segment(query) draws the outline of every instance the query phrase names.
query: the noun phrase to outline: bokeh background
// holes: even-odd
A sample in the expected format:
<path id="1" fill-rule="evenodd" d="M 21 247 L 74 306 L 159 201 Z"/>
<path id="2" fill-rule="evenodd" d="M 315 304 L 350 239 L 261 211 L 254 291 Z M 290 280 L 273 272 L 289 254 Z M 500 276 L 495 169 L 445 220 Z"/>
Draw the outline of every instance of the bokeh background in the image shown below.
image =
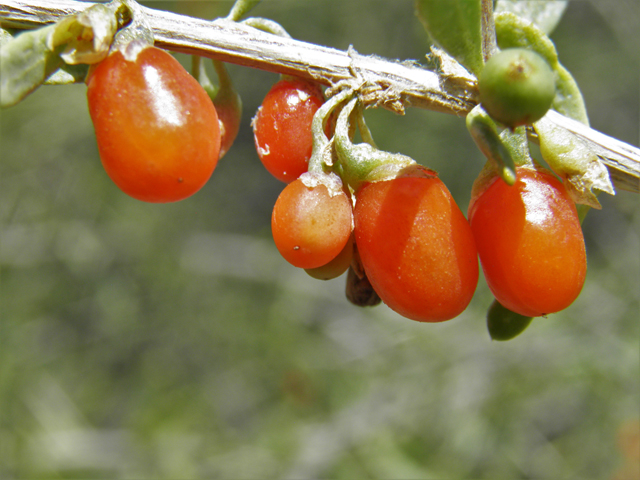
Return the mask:
<path id="1" fill-rule="evenodd" d="M 254 150 L 250 119 L 277 75 L 232 65 L 228 68 L 244 100 L 243 125 L 235 146 L 220 163 L 209 183 L 197 195 L 176 204 L 148 205 L 121 194 L 101 168 L 83 86 L 43 87 L 15 107 L 0 112 L 0 260 L 1 264 L 0 383 L 0 478 L 253 479 L 388 479 L 637 478 L 640 395 L 639 299 L 640 271 L 640 196 L 626 192 L 602 198 L 603 210 L 591 212 L 584 223 L 590 268 L 581 297 L 566 311 L 536 320 L 523 335 L 509 342 L 491 342 L 485 328 L 485 312 L 492 298 L 482 278 L 470 307 L 459 318 L 440 324 L 422 324 L 402 318 L 383 305 L 363 310 L 353 306 L 344 298 L 344 277 L 327 282 L 315 281 L 280 258 L 270 237 L 270 210 L 283 186 L 263 169 Z M 637 4 L 633 1 L 593 1 L 572 1 L 553 37 L 563 62 L 582 88 L 594 128 L 637 146 L 640 128 Z M 266 0 L 251 13 L 278 21 L 296 38 L 345 50 L 351 44 L 361 53 L 401 59 L 421 59 L 430 46 L 408 0 Z M 465 212 L 471 185 L 483 163 L 460 118 L 410 108 L 404 117 L 385 111 L 367 111 L 367 121 L 380 148 L 401 152 L 438 171 Z M 231 2 L 143 2 L 148 6 L 206 18 L 226 15 Z"/>

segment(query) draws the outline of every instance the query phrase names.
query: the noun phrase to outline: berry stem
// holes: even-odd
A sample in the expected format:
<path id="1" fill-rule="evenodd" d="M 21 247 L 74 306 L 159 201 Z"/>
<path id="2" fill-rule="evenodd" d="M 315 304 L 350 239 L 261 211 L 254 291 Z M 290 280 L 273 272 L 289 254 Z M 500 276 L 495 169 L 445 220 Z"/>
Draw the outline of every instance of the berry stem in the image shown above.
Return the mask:
<path id="1" fill-rule="evenodd" d="M 366 123 L 364 117 L 364 112 L 361 103 L 359 102 L 356 107 L 355 112 L 358 129 L 363 140 L 363 141 L 376 148 L 376 144 L 372 136 L 371 132 Z"/>
<path id="2" fill-rule="evenodd" d="M 396 175 L 405 168 L 417 164 L 414 160 L 402 154 L 394 154 L 380 150 L 367 143 L 354 144 L 351 140 L 350 135 L 351 117 L 359 101 L 358 97 L 353 97 L 341 110 L 336 126 L 334 140 L 335 152 L 340 163 L 336 166 L 343 181 L 356 191 L 366 182 L 377 181 L 390 178 Z"/>
<path id="3" fill-rule="evenodd" d="M 287 31 L 278 23 L 272 20 L 264 18 L 258 17 L 251 17 L 246 19 L 241 22 L 243 24 L 264 32 L 286 38 L 291 38 Z"/>
<path id="4" fill-rule="evenodd" d="M 229 20 L 237 22 L 262 1 L 263 0 L 236 0 L 231 9 L 227 17 Z"/>
<path id="5" fill-rule="evenodd" d="M 312 131 L 313 139 L 312 154 L 309 160 L 309 172 L 316 173 L 324 172 L 325 165 L 332 165 L 331 153 L 328 147 L 330 142 L 326 135 L 325 131 L 326 123 L 333 110 L 340 104 L 354 94 L 353 90 L 347 89 L 335 95 L 323 104 L 317 111 L 314 116 L 312 123 Z"/>

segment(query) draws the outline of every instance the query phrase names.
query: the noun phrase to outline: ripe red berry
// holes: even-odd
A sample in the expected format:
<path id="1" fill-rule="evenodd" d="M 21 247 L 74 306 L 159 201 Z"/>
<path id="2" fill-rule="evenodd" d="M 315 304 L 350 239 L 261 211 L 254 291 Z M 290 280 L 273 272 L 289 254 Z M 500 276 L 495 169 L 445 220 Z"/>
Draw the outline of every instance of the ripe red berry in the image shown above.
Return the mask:
<path id="1" fill-rule="evenodd" d="M 391 309 L 410 319 L 427 322 L 437 322 L 453 318 L 465 310 L 473 295 L 478 281 L 478 266 L 477 253 L 471 230 L 467 221 L 444 184 L 434 173 L 423 169 L 419 175 L 403 176 L 389 180 L 366 184 L 356 193 L 355 220 L 356 243 L 365 272 L 375 291 Z"/>
<path id="2" fill-rule="evenodd" d="M 154 47 L 146 47 L 128 59 L 118 50 L 99 63 L 89 76 L 87 93 L 89 110 L 94 126 L 101 160 L 109 176 L 128 195 L 147 202 L 171 202 L 183 199 L 198 191 L 209 179 L 218 161 L 220 145 L 219 123 L 216 111 L 208 95 L 193 77 L 169 53 Z"/>
<path id="3" fill-rule="evenodd" d="M 516 170 L 518 181 L 511 187 L 496 177 L 473 195 L 469 209 L 469 217 L 487 283 L 497 300 L 505 307 L 523 316 L 534 317 L 556 312 L 567 308 L 580 294 L 586 275 L 586 256 L 584 240 L 575 205 L 569 197 L 562 183 L 550 173 L 532 168 L 520 167 Z"/>
<path id="4" fill-rule="evenodd" d="M 352 209 L 350 200 L 341 189 L 307 180 L 308 176 L 303 176 L 286 186 L 276 201 L 272 216 L 272 233 L 276 246 L 283 257 L 290 263 L 299 268 L 310 269 L 326 265 L 340 253 L 348 242 L 352 229 Z M 307 174 L 310 178 L 313 174 Z"/>
<path id="5" fill-rule="evenodd" d="M 307 171 L 308 163 L 312 150 L 312 137 L 311 126 L 313 117 L 318 109 L 324 102 L 324 97 L 320 89 L 316 84 L 300 79 L 284 79 L 276 83 L 269 91 L 252 122 L 255 144 L 259 156 L 266 169 L 276 178 L 286 183 L 291 182 Z"/>
<path id="6" fill-rule="evenodd" d="M 346 272 L 351 264 L 353 256 L 353 235 L 351 235 L 343 248 L 337 256 L 327 263 L 315 268 L 305 269 L 306 273 L 312 277 L 321 280 L 328 280 L 336 278 Z"/>

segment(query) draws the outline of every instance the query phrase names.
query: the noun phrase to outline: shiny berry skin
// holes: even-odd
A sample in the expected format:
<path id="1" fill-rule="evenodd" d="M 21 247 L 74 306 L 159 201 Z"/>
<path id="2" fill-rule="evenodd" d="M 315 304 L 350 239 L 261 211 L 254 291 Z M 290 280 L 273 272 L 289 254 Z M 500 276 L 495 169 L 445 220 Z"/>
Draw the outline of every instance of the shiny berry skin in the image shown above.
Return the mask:
<path id="1" fill-rule="evenodd" d="M 496 54 L 487 61 L 478 79 L 478 87 L 482 106 L 492 118 L 512 128 L 522 125 L 529 124 L 543 117 L 550 107 L 555 96 L 555 77 L 551 68 L 541 55 L 529 50 L 514 48 L 504 50 Z"/>
<path id="2" fill-rule="evenodd" d="M 210 98 L 196 80 L 169 53 L 154 47 L 145 47 L 127 60 L 120 51 L 116 51 L 96 66 L 87 79 L 87 92 L 89 111 L 95 130 L 101 161 L 110 178 L 127 194 L 141 201 L 163 203 L 181 200 L 197 192 L 209 179 L 218 161 L 220 145 L 219 123 L 216 111 Z"/>
<path id="3" fill-rule="evenodd" d="M 498 178 L 490 181 L 473 196 L 469 209 L 469 217 L 486 280 L 496 299 L 505 307 L 523 316 L 535 317 L 557 312 L 566 308 L 576 299 L 582 288 L 586 274 L 586 251 L 582 232 L 575 206 L 569 197 L 562 183 L 550 173 L 526 167 L 520 167 L 516 169 L 517 181 L 513 186 L 508 186 Z"/>
<path id="4" fill-rule="evenodd" d="M 469 224 L 442 181 L 433 172 L 429 175 L 400 177 L 390 180 L 366 184 L 356 193 L 356 204 L 354 213 L 356 242 L 364 270 L 374 290 L 390 308 L 405 317 L 422 322 L 438 322 L 456 317 L 468 306 L 477 285 L 479 271 L 476 247 Z"/>
<path id="5" fill-rule="evenodd" d="M 324 97 L 321 90 L 316 84 L 300 79 L 283 79 L 276 83 L 269 91 L 258 110 L 252 122 L 256 149 L 261 160 L 266 169 L 276 178 L 286 183 L 292 182 L 308 169 L 308 163 L 312 150 L 312 138 L 311 125 L 314 114 L 324 102 Z"/>
<path id="6" fill-rule="evenodd" d="M 347 243 L 352 231 L 352 207 L 348 196 L 342 191 L 333 191 L 322 184 L 306 186 L 304 176 L 286 186 L 277 199 L 272 214 L 272 233 L 277 249 L 288 262 L 299 268 L 310 269 L 325 265 L 338 256 Z"/>

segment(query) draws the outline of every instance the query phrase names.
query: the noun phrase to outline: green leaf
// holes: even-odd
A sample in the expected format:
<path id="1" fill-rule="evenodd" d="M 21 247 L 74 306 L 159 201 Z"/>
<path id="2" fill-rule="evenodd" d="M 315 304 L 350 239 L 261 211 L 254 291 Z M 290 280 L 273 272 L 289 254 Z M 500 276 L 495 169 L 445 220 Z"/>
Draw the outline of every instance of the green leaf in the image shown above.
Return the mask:
<path id="1" fill-rule="evenodd" d="M 533 50 L 544 58 L 554 70 L 558 63 L 558 57 L 557 52 L 553 43 L 543 31 L 530 22 L 510 12 L 504 12 L 494 14 L 497 44 L 500 49 L 517 48 L 523 48 Z"/>
<path id="2" fill-rule="evenodd" d="M 532 320 L 532 317 L 527 317 L 514 312 L 501 305 L 497 300 L 494 300 L 487 313 L 487 327 L 492 340 L 503 341 L 511 340 L 520 334 L 528 327 Z"/>
<path id="3" fill-rule="evenodd" d="M 534 24 L 548 35 L 555 29 L 568 5 L 568 0 L 548 0 L 544 1 L 536 0 L 498 0 L 495 9 L 495 13 L 510 12 Z"/>
<path id="4" fill-rule="evenodd" d="M 567 191 L 575 203 L 589 206 L 600 210 L 600 204 L 597 198 L 597 192 L 604 192 L 614 196 L 615 192 L 609 176 L 608 170 L 595 153 L 581 140 L 571 133 L 557 126 L 552 122 L 544 118 L 535 122 L 533 126 L 538 136 L 540 144 L 540 151 L 543 158 L 556 174 L 562 178 Z"/>
<path id="5" fill-rule="evenodd" d="M 578 121 L 588 126 L 589 121 L 585 103 L 581 92 L 575 80 L 568 70 L 559 63 L 556 68 L 556 96 L 552 104 L 552 109 L 568 117 Z"/>
<path id="6" fill-rule="evenodd" d="M 477 146 L 491 164 L 494 172 L 498 175 L 509 185 L 513 185 L 516 180 L 515 165 L 514 160 L 510 151 L 505 145 L 498 131 L 495 123 L 481 106 L 477 105 L 466 117 L 466 125 L 468 130 Z"/>
<path id="7" fill-rule="evenodd" d="M 482 0 L 416 0 L 416 13 L 433 42 L 453 57 L 467 69 L 477 76 L 483 68 L 482 38 Z"/>
<path id="8" fill-rule="evenodd" d="M 50 50 L 47 44 L 48 37 L 55 27 L 53 25 L 36 30 L 24 32 L 2 46 L 0 53 L 0 107 L 5 108 L 16 104 L 29 94 L 36 89 L 64 63 L 57 51 Z"/>
<path id="9" fill-rule="evenodd" d="M 14 36 L 14 34 L 10 31 L 6 29 L 0 27 L 0 46 L 1 46 L 7 43 L 12 40 L 13 40 Z"/>

